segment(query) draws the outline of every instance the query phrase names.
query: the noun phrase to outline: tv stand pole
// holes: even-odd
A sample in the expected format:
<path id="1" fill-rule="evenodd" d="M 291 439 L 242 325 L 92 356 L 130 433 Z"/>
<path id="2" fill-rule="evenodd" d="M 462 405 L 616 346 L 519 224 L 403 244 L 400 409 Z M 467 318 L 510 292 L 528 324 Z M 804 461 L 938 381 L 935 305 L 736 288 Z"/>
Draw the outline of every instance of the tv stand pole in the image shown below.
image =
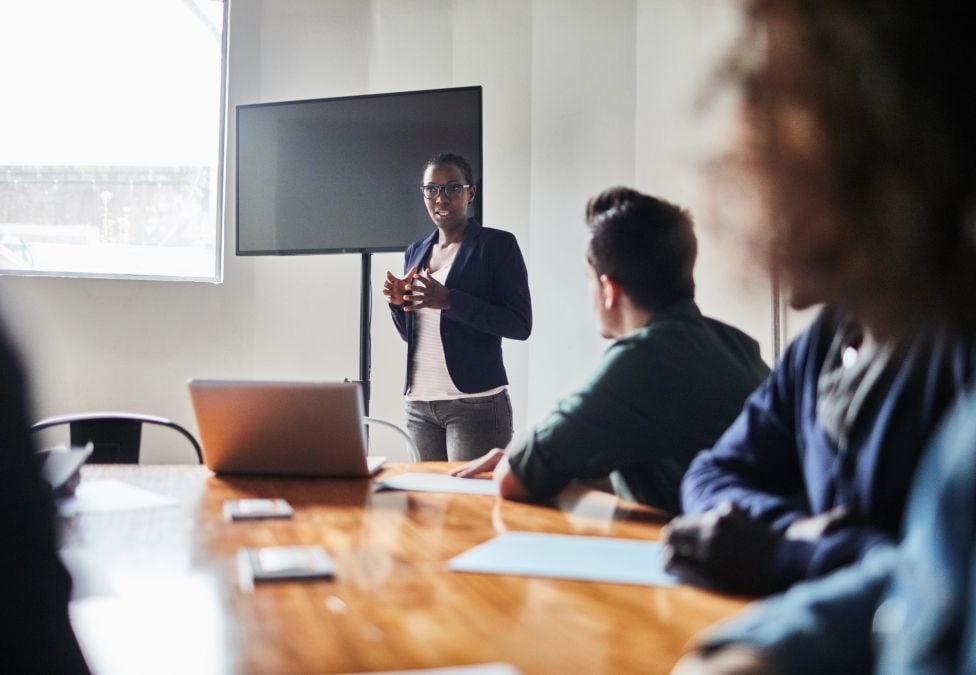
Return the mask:
<path id="1" fill-rule="evenodd" d="M 369 416 L 371 356 L 371 337 L 370 333 L 371 313 L 371 253 L 364 250 L 361 254 L 361 294 L 360 317 L 360 364 L 359 373 L 364 401 L 364 415 Z"/>

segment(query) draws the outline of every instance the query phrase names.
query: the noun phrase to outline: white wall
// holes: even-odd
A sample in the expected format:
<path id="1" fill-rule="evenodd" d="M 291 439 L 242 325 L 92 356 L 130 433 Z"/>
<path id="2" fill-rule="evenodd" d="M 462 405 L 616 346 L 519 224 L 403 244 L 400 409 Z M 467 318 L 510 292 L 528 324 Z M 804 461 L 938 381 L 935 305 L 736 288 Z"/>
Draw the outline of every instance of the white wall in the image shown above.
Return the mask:
<path id="1" fill-rule="evenodd" d="M 705 167 L 726 149 L 736 130 L 736 101 L 722 95 L 703 108 L 698 104 L 717 65 L 737 32 L 739 24 L 735 4 L 714 0 L 639 0 L 635 2 L 564 2 L 548 0 L 533 3 L 532 175 L 531 278 L 537 309 L 537 324 L 530 346 L 528 419 L 541 419 L 559 397 L 581 384 L 607 344 L 596 334 L 589 307 L 590 299 L 582 273 L 586 231 L 582 224 L 585 199 L 613 184 L 625 184 L 686 206 L 696 220 L 700 255 L 696 270 L 698 300 L 704 312 L 745 329 L 760 341 L 766 361 L 772 361 L 772 308 L 769 285 L 758 266 L 752 265 L 747 244 L 736 234 L 743 208 L 728 209 Z"/>
<path id="2" fill-rule="evenodd" d="M 529 348 L 529 419 L 534 422 L 541 418 L 561 396 L 581 385 L 605 346 L 597 332 L 591 312 L 591 297 L 583 274 L 587 233 L 583 218 L 586 199 L 610 185 L 634 183 L 634 131 L 636 85 L 635 38 L 636 2 L 618 2 L 541 0 L 533 3 L 531 188 L 530 279 L 537 319 Z"/>
<path id="3" fill-rule="evenodd" d="M 771 286 L 748 237 L 762 214 L 748 184 L 719 181 L 711 167 L 727 153 L 738 132 L 738 101 L 730 87 L 715 87 L 715 70 L 739 32 L 738 4 L 717 0 L 666 2 L 646 0 L 640 3 L 637 24 L 638 91 L 636 121 L 636 183 L 639 188 L 665 197 L 691 209 L 700 243 L 696 274 L 698 300 L 704 312 L 741 328 L 760 341 L 765 360 L 772 364 L 773 348 Z"/>
<path id="4" fill-rule="evenodd" d="M 515 232 L 530 267 L 536 326 L 530 342 L 504 344 L 518 431 L 537 419 L 593 368 L 604 345 L 594 329 L 582 267 L 586 233 L 581 214 L 586 198 L 611 184 L 628 184 L 689 206 L 698 219 L 702 250 L 697 273 L 703 310 L 752 332 L 770 356 L 769 297 L 761 280 L 743 287 L 741 252 L 709 224 L 716 209 L 700 160 L 728 138 L 733 108 L 719 105 L 706 122 L 692 115 L 692 102 L 737 22 L 723 0 L 371 0 L 233 0 L 231 7 L 225 257 L 224 284 L 4 277 L 0 282 L 6 314 L 20 336 L 32 372 L 37 416 L 91 409 L 137 410 L 166 416 L 195 428 L 184 383 L 188 377 L 247 377 L 329 379 L 358 376 L 359 256 L 240 258 L 233 256 L 233 105 L 244 103 L 480 84 L 485 88 L 485 224 Z M 379 290 L 384 270 L 402 267 L 398 253 L 374 256 L 373 375 L 372 414 L 403 424 L 402 385 L 406 351 L 388 318 Z M 406 456 L 398 442 L 379 431 L 373 437 L 383 454 Z M 177 461 L 184 458 L 161 447 L 145 458 L 149 461 Z"/>

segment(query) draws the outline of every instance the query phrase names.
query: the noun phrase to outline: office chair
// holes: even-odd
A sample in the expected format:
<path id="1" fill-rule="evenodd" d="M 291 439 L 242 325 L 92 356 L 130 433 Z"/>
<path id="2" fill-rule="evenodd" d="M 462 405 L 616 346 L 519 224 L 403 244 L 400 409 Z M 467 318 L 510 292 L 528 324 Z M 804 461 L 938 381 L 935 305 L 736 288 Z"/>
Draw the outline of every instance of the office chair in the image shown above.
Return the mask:
<path id="1" fill-rule="evenodd" d="M 390 422 L 376 418 L 370 417 L 363 417 L 364 423 L 367 427 L 372 424 L 389 428 L 398 434 L 407 444 L 410 461 L 414 463 L 420 462 L 420 453 L 413 440 L 402 428 Z"/>
<path id="2" fill-rule="evenodd" d="M 101 464 L 115 463 L 128 464 L 138 464 L 140 452 L 142 425 L 149 424 L 171 428 L 183 435 L 193 446 L 198 463 L 202 463 L 202 453 L 199 443 L 189 431 L 180 425 L 166 418 L 125 412 L 90 412 L 49 417 L 32 424 L 31 431 L 35 433 L 48 428 L 60 425 L 68 425 L 70 432 L 70 442 L 72 446 L 82 446 L 91 441 L 95 447 L 87 462 Z"/>

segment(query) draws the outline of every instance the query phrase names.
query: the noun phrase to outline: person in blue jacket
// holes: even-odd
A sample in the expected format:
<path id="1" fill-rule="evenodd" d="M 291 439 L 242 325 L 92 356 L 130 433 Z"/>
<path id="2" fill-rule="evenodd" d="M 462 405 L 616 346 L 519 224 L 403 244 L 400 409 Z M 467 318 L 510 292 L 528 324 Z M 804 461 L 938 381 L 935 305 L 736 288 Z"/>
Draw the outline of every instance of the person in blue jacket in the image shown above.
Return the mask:
<path id="1" fill-rule="evenodd" d="M 738 418 L 711 448 L 696 455 L 681 482 L 681 504 L 685 515 L 669 523 L 666 539 L 671 569 L 726 590 L 759 595 L 783 589 L 800 580 L 816 577 L 858 560 L 875 547 L 896 542 L 901 527 L 908 490 L 923 448 L 947 408 L 975 371 L 976 347 L 972 339 L 947 330 L 921 329 L 912 337 L 875 339 L 851 313 L 830 305 L 787 350 L 767 381 L 750 396 Z"/>
<path id="2" fill-rule="evenodd" d="M 776 217 L 774 231 L 781 247 L 780 266 L 793 279 L 814 280 L 825 296 L 844 302 L 879 335 L 909 344 L 923 335 L 956 335 L 961 343 L 976 336 L 976 152 L 976 100 L 957 77 L 973 61 L 971 38 L 976 22 L 968 7 L 910 3 L 783 0 L 754 0 L 747 11 L 752 34 L 730 72 L 740 75 L 756 148 L 755 166 Z M 872 545 L 860 561 L 760 603 L 701 637 L 673 671 L 677 674 L 806 673 L 856 674 L 976 673 L 976 385 L 971 378 L 929 440 L 910 489 L 900 542 Z M 671 541 L 692 558 L 699 547 L 707 558 L 713 535 Z M 871 491 L 884 491 L 892 477 L 880 460 Z M 905 407 L 898 416 L 925 420 L 927 410 Z"/>
<path id="3" fill-rule="evenodd" d="M 388 272 L 383 291 L 400 335 L 407 343 L 407 370 L 405 387 L 407 428 L 424 461 L 469 460 L 510 441 L 513 434 L 512 409 L 507 390 L 508 381 L 502 358 L 501 338 L 527 340 L 532 330 L 532 312 L 526 267 L 516 239 L 510 232 L 488 228 L 466 214 L 476 192 L 472 170 L 466 159 L 454 154 L 440 154 L 431 159 L 425 168 L 421 190 L 430 217 L 436 227 L 430 235 L 410 245 L 405 252 L 404 278 Z"/>
<path id="4" fill-rule="evenodd" d="M 915 261 L 945 272 L 952 260 L 928 259 L 938 247 L 909 226 L 945 227 L 947 217 L 972 218 L 969 205 L 955 213 L 938 196 L 951 194 L 954 181 L 927 184 L 947 169 L 939 155 L 914 157 L 919 135 L 897 125 L 914 123 L 921 130 L 932 124 L 920 109 L 901 113 L 870 97 L 891 94 L 877 77 L 894 77 L 893 67 L 911 68 L 912 41 L 907 24 L 874 24 L 862 11 L 829 1 L 821 11 L 791 0 L 783 3 L 756 2 L 757 11 L 768 12 L 782 57 L 756 73 L 745 56 L 740 63 L 748 96 L 771 96 L 770 100 L 748 98 L 747 115 L 765 125 L 755 137 L 764 190 L 772 184 L 773 258 L 796 307 L 828 303 L 818 320 L 790 346 L 768 382 L 750 398 L 739 418 L 712 448 L 696 456 L 682 482 L 683 517 L 670 523 L 664 540 L 671 570 L 736 593 L 765 594 L 862 559 L 872 548 L 897 540 L 908 489 L 923 447 L 948 406 L 972 375 L 976 353 L 971 335 L 937 316 L 906 329 L 885 319 L 907 312 L 920 317 L 937 304 L 942 287 L 925 294 L 924 274 L 908 265 Z M 866 55 L 840 38 L 847 25 L 865 30 Z M 938 135 L 934 128 L 931 147 L 950 152 Z M 793 31 L 806 31 L 807 44 L 792 39 Z M 800 46 L 812 50 L 801 63 Z M 959 256 L 958 243 L 945 254 Z M 858 69 L 847 65 L 868 58 Z M 957 114 L 947 109 L 947 122 Z"/>
<path id="5" fill-rule="evenodd" d="M 976 673 L 976 603 L 972 578 L 976 563 L 976 389 L 972 389 L 957 402 L 927 451 L 914 482 L 906 516 L 905 537 L 899 546 L 882 546 L 871 552 L 861 563 L 840 570 L 821 579 L 797 585 L 784 594 L 754 605 L 740 616 L 709 631 L 677 669 L 677 673 L 768 673 L 858 675 L 874 672 L 884 675 L 916 673 Z"/>

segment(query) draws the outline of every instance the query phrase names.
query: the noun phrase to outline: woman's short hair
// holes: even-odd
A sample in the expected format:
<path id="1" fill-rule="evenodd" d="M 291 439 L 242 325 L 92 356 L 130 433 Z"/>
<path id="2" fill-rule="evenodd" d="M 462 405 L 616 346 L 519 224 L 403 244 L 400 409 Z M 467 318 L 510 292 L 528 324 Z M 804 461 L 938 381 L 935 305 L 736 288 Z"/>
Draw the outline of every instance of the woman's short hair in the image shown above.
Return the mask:
<path id="1" fill-rule="evenodd" d="M 680 300 L 694 298 L 695 288 L 693 270 L 697 252 L 697 243 L 690 214 L 679 206 L 625 187 L 615 187 L 604 191 L 590 199 L 586 208 L 586 220 L 591 232 L 587 258 L 598 275 L 606 275 L 618 283 L 634 303 L 646 309 L 658 310 Z"/>
<path id="2" fill-rule="evenodd" d="M 974 15 L 964 3 L 951 5 L 883 0 L 748 0 L 749 29 L 726 70 L 744 93 L 749 131 L 746 154 L 763 193 L 769 197 L 772 262 L 788 282 L 815 279 L 829 302 L 845 303 L 894 329 L 909 330 L 920 321 L 945 318 L 963 324 L 976 324 L 976 102 L 966 77 L 973 64 Z"/>
<path id="3" fill-rule="evenodd" d="M 465 158 L 459 155 L 450 153 L 440 153 L 430 158 L 427 162 L 425 166 L 455 166 L 462 174 L 467 185 L 474 185 L 474 179 L 472 170 L 470 165 Z"/>

